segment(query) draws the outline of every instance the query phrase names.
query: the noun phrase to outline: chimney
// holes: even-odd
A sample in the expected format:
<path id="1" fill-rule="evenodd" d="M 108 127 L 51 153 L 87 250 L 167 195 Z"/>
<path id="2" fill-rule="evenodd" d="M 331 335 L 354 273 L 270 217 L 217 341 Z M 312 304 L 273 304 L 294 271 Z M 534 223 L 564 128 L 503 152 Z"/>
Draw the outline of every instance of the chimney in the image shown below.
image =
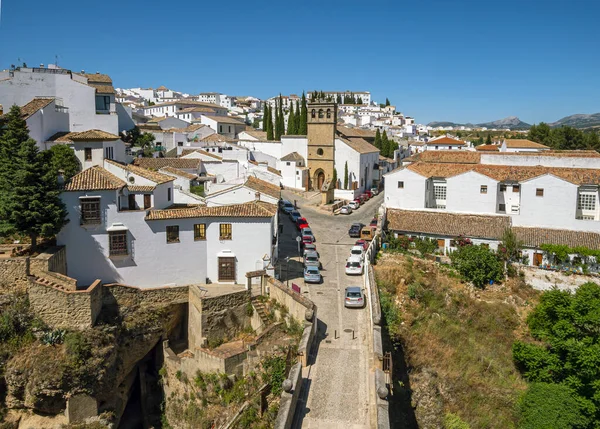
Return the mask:
<path id="1" fill-rule="evenodd" d="M 42 68 L 44 68 L 44 64 L 42 63 L 40 64 L 40 68 L 44 69 Z"/>
<path id="2" fill-rule="evenodd" d="M 85 74 L 85 70 L 82 69 L 81 72 L 81 74 Z"/>
<path id="3" fill-rule="evenodd" d="M 255 195 L 255 199 L 256 201 L 260 201 L 260 196 L 261 196 L 260 192 L 256 192 Z"/>

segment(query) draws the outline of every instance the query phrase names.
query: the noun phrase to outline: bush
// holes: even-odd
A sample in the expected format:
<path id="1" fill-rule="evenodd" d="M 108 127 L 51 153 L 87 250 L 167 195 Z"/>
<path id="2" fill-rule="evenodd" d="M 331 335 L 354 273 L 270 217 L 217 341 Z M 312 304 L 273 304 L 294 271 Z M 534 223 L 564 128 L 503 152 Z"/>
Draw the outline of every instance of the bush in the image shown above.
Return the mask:
<path id="1" fill-rule="evenodd" d="M 465 280 L 470 281 L 477 287 L 482 288 L 491 280 L 498 282 L 503 278 L 504 271 L 502 263 L 496 255 L 486 247 L 474 245 L 469 246 L 464 246 L 451 253 L 450 256 L 453 265 L 459 272 Z"/>
<path id="2" fill-rule="evenodd" d="M 263 382 L 268 383 L 271 387 L 271 393 L 275 396 L 279 396 L 282 391 L 282 384 L 286 377 L 286 363 L 284 357 L 280 356 L 272 356 L 264 359 L 262 363 L 263 369 Z"/>
<path id="3" fill-rule="evenodd" d="M 64 337 L 64 343 L 68 354 L 73 363 L 77 366 L 85 365 L 86 361 L 92 356 L 92 348 L 90 344 L 81 332 L 68 332 Z"/>
<path id="4" fill-rule="evenodd" d="M 520 429 L 582 429 L 590 427 L 592 420 L 588 415 L 589 404 L 582 400 L 568 387 L 560 384 L 534 383 L 528 389 L 521 398 L 518 405 L 520 416 Z"/>
<path id="5" fill-rule="evenodd" d="M 445 415 L 444 422 L 444 429 L 470 429 L 470 428 L 469 424 L 463 421 L 458 415 L 450 413 L 449 413 Z"/>

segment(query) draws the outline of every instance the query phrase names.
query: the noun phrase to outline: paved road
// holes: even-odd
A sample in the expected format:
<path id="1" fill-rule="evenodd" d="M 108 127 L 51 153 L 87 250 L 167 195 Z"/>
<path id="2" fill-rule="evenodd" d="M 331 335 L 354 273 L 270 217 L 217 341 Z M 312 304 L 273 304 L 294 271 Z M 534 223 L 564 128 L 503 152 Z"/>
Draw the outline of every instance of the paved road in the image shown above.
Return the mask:
<path id="1" fill-rule="evenodd" d="M 302 268 L 299 263 L 290 262 L 288 268 L 289 282 L 297 284 L 302 290 L 318 307 L 317 354 L 309 360 L 311 364 L 302 372 L 305 381 L 294 423 L 295 428 L 329 428 L 334 429 L 373 428 L 375 415 L 369 403 L 372 376 L 368 340 L 369 314 L 368 309 L 346 309 L 343 305 L 343 295 L 345 287 L 352 285 L 364 286 L 362 277 L 346 275 L 344 268 L 351 246 L 357 240 L 347 235 L 348 227 L 354 222 L 369 223 L 382 201 L 382 195 L 373 198 L 351 215 L 334 216 L 307 204 L 292 193 L 283 192 L 284 199 L 297 200 L 301 214 L 306 217 L 317 239 L 317 247 L 323 267 L 323 284 L 305 285 L 302 279 Z M 283 216 L 284 227 L 281 251 L 281 257 L 298 255 L 294 239 L 298 233 L 287 216 Z M 282 267 L 282 280 L 287 282 L 285 262 Z"/>

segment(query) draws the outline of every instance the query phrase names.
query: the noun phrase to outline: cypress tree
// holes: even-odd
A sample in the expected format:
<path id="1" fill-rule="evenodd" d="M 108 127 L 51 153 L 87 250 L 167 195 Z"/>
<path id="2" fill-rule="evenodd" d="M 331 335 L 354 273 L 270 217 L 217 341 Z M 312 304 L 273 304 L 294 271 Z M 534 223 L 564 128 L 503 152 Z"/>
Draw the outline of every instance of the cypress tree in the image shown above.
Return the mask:
<path id="1" fill-rule="evenodd" d="M 382 135 L 381 144 L 382 145 L 381 154 L 386 157 L 389 157 L 390 146 L 386 131 L 384 131 Z"/>
<path id="2" fill-rule="evenodd" d="M 295 135 L 297 131 L 296 132 L 295 119 L 295 114 L 293 108 L 293 103 L 290 103 L 290 109 L 288 117 L 287 134 L 288 135 Z"/>
<path id="3" fill-rule="evenodd" d="M 337 175 L 337 171 L 334 167 L 333 176 L 333 181 L 332 179 L 334 189 L 337 189 L 337 179 L 338 181 Z"/>
<path id="4" fill-rule="evenodd" d="M 363 103 L 362 97 L 360 95 L 358 98 L 358 104 L 362 105 Z"/>
<path id="5" fill-rule="evenodd" d="M 262 130 L 265 131 L 267 130 L 267 123 L 268 109 L 268 105 L 265 101 L 265 103 L 263 111 L 263 119 Z"/>
<path id="6" fill-rule="evenodd" d="M 59 196 L 58 178 L 54 175 L 47 155 L 40 153 L 34 140 L 29 137 L 26 121 L 22 118 L 20 108 L 16 105 L 11 108 L 7 116 L 5 129 L 0 137 L 0 163 L 4 165 L 0 171 L 0 180 L 2 184 L 0 195 L 0 233 L 7 233 L 15 232 L 28 235 L 31 240 L 31 249 L 35 252 L 38 236 L 52 237 L 68 222 L 66 209 Z M 8 153 L 16 148 L 16 152 Z"/>
<path id="7" fill-rule="evenodd" d="M 307 119 L 308 113 L 306 96 L 305 95 L 303 91 L 301 102 L 301 116 L 299 132 L 300 135 L 307 135 Z"/>
<path id="8" fill-rule="evenodd" d="M 270 106 L 267 106 L 267 111 L 266 116 L 264 120 L 265 120 L 267 124 L 266 126 L 267 136 L 267 140 L 274 140 L 274 130 L 273 125 L 272 112 Z"/>
<path id="9" fill-rule="evenodd" d="M 385 107 L 386 106 L 390 106 L 390 102 L 388 98 L 386 97 Z"/>
<path id="10" fill-rule="evenodd" d="M 380 151 L 381 153 L 382 145 L 381 134 L 379 128 L 377 128 L 376 133 L 374 144 L 375 147 L 381 150 Z"/>
<path id="11" fill-rule="evenodd" d="M 348 164 L 346 160 L 344 168 L 344 189 L 347 190 L 348 188 L 348 181 L 349 177 L 348 170 Z"/>
<path id="12" fill-rule="evenodd" d="M 275 138 L 276 140 L 280 140 L 281 136 L 285 134 L 285 122 L 283 112 L 282 102 L 282 98 L 280 94 L 279 100 L 279 104 L 276 111 L 276 123 Z"/>
<path id="13" fill-rule="evenodd" d="M 296 130 L 295 128 L 296 135 L 300 135 L 301 133 L 301 117 L 300 106 L 298 101 L 296 101 L 295 120 L 295 124 Z"/>
<path id="14" fill-rule="evenodd" d="M 342 104 L 343 103 L 342 98 L 340 94 L 338 94 L 336 100 L 338 104 Z"/>
<path id="15" fill-rule="evenodd" d="M 486 139 L 486 142 L 484 143 L 488 144 L 492 144 L 491 134 L 490 136 L 489 132 Z"/>

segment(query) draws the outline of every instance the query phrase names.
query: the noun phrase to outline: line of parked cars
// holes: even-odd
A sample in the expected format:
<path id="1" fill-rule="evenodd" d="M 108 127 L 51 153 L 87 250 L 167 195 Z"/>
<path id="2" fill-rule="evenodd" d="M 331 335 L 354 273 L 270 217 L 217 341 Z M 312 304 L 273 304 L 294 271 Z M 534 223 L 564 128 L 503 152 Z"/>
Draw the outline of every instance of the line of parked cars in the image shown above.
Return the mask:
<path id="1" fill-rule="evenodd" d="M 356 210 L 363 204 L 368 200 L 379 193 L 377 188 L 372 188 L 369 190 L 367 190 L 352 201 L 345 205 L 340 208 L 340 214 L 343 214 L 347 215 L 351 214 L 355 210 Z"/>

